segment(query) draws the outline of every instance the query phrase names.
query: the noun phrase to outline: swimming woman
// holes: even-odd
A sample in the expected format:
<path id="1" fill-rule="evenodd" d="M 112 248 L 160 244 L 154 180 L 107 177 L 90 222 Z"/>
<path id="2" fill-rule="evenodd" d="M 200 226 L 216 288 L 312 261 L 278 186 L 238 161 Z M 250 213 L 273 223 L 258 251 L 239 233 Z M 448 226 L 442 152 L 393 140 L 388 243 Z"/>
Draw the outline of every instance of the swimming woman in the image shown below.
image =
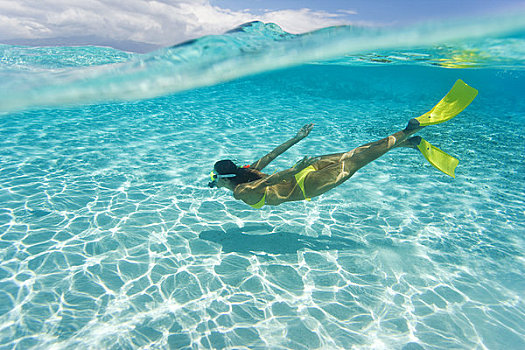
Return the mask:
<path id="1" fill-rule="evenodd" d="M 291 147 L 309 135 L 314 124 L 308 124 L 302 127 L 293 138 L 285 142 L 260 159 L 248 166 L 239 167 L 230 160 L 222 160 L 215 163 L 211 176 L 210 187 L 226 188 L 233 191 L 234 198 L 241 200 L 255 208 L 260 208 L 265 205 L 278 205 L 285 202 L 305 200 L 318 196 L 338 186 L 347 180 L 359 169 L 393 149 L 399 147 L 409 147 L 419 150 L 431 164 L 448 175 L 454 177 L 454 170 L 459 161 L 455 158 L 445 153 L 418 136 L 411 136 L 426 126 L 442 123 L 454 117 L 467 107 L 477 95 L 477 90 L 458 80 L 444 98 L 428 112 L 419 117 L 410 120 L 406 128 L 378 141 L 365 144 L 347 152 L 313 157 L 304 157 L 291 168 L 269 175 L 261 172 L 268 164 Z"/>

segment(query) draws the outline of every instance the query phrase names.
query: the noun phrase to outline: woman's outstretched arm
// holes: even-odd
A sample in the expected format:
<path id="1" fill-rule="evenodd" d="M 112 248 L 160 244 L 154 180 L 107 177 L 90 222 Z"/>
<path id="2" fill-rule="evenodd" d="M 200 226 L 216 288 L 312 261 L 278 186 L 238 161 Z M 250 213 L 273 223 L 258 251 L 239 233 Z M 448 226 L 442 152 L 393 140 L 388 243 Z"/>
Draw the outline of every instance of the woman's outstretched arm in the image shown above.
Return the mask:
<path id="1" fill-rule="evenodd" d="M 300 141 L 308 135 L 312 129 L 314 125 L 312 124 L 307 124 L 302 127 L 293 138 L 285 142 L 257 161 L 250 165 L 251 169 L 259 170 L 259 171 L 263 169 L 272 161 L 291 147 L 295 144 Z"/>

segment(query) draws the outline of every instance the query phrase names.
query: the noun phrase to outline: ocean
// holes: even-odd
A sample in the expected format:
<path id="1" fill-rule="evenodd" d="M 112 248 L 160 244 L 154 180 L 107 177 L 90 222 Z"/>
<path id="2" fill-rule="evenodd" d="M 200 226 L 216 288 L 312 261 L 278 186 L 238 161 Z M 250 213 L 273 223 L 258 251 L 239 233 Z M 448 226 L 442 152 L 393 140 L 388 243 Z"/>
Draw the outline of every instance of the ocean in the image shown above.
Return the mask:
<path id="1" fill-rule="evenodd" d="M 0 349 L 187 349 L 210 348 L 253 349 L 525 349 L 525 98 L 525 23 L 521 13 L 490 18 L 427 23 L 398 28 L 332 27 L 301 35 L 288 34 L 275 25 L 254 21 L 222 35 L 209 36 L 146 54 L 137 54 L 100 47 L 28 47 L 0 44 Z M 408 120 L 429 111 L 447 92 L 458 78 L 480 91 L 476 99 L 456 119 L 424 129 L 419 135 L 460 160 L 455 180 L 438 171 L 413 149 L 395 149 L 368 165 L 341 186 L 311 201 L 291 202 L 256 210 L 237 200 L 226 190 L 206 187 L 214 162 L 230 158 L 242 165 L 252 163 L 295 134 L 303 124 L 315 123 L 312 134 L 267 166 L 268 173 L 286 169 L 303 157 L 343 152 L 403 129 Z"/>

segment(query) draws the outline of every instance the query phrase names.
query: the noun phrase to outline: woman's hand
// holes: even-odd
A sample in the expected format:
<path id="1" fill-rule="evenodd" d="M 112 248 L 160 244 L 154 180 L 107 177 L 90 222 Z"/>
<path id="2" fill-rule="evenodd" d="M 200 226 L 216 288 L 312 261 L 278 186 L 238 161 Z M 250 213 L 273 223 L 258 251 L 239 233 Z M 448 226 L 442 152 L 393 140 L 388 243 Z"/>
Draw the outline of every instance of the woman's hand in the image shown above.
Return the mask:
<path id="1" fill-rule="evenodd" d="M 314 127 L 314 124 L 310 123 L 305 125 L 298 131 L 296 136 L 295 137 L 300 140 L 306 137 Z"/>

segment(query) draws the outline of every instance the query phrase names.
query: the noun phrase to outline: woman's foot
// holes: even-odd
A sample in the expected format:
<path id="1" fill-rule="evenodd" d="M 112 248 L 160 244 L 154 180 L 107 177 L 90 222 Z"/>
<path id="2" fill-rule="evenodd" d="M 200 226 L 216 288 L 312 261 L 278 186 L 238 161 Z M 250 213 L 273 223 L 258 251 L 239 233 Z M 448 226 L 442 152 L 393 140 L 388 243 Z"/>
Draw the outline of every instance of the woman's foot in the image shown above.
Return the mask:
<path id="1" fill-rule="evenodd" d="M 415 136 L 408 139 L 407 140 L 407 141 L 412 147 L 417 149 L 417 146 L 421 143 L 422 137 L 420 136 Z"/>
<path id="2" fill-rule="evenodd" d="M 409 138 L 397 146 L 398 147 L 404 147 L 409 148 L 418 149 L 418 145 L 420 144 L 422 138 L 419 136 L 415 136 Z"/>
<path id="3" fill-rule="evenodd" d="M 420 126 L 420 122 L 417 119 L 413 118 L 411 119 L 410 119 L 405 129 L 404 130 L 408 132 L 414 132 L 419 130 L 423 128 L 424 127 Z"/>

